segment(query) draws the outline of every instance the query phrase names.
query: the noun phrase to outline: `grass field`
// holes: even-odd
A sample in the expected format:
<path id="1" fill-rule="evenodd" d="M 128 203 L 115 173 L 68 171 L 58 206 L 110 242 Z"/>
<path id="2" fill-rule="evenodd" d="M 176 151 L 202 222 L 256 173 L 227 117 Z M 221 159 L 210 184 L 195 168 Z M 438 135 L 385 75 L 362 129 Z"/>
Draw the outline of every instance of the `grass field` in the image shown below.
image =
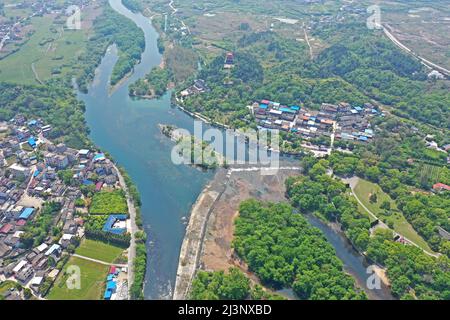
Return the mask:
<path id="1" fill-rule="evenodd" d="M 360 179 L 354 190 L 357 196 L 364 205 L 373 213 L 396 231 L 417 244 L 423 249 L 432 252 L 431 249 L 423 238 L 417 233 L 398 209 L 396 206 L 395 201 L 392 200 L 389 195 L 382 191 L 381 187 L 376 184 L 370 182 L 362 179 Z M 386 211 L 379 206 L 385 201 L 390 202 L 391 206 L 390 215 L 386 214 Z M 377 193 L 377 201 L 373 203 L 370 200 L 370 194 Z"/>
<path id="2" fill-rule="evenodd" d="M 113 192 L 104 191 L 96 193 L 93 198 L 89 210 L 91 214 L 128 214 L 128 208 L 125 195 L 122 190 L 112 191 Z"/>
<path id="3" fill-rule="evenodd" d="M 104 286 L 109 269 L 110 267 L 75 257 L 72 257 L 67 263 L 63 270 L 58 277 L 50 292 L 46 298 L 50 300 L 98 300 L 102 298 Z M 69 289 L 66 284 L 69 275 L 65 271 L 71 265 L 80 267 L 81 277 L 81 282 L 80 289 Z"/>
<path id="4" fill-rule="evenodd" d="M 121 248 L 114 246 L 102 242 L 86 239 L 82 241 L 81 245 L 77 248 L 75 253 L 83 256 L 103 261 L 108 263 L 112 263 L 119 257 L 120 257 L 124 250 Z"/>
<path id="5" fill-rule="evenodd" d="M 11 288 L 15 287 L 16 285 L 16 283 L 12 281 L 7 281 L 0 283 L 0 301 L 2 296 Z"/>

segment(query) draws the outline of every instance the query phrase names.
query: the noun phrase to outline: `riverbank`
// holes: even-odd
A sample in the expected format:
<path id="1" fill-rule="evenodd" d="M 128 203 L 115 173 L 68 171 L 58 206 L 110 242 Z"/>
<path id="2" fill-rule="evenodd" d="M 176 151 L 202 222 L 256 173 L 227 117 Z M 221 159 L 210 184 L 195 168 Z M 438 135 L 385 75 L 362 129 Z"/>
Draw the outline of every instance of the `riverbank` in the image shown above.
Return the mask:
<path id="1" fill-rule="evenodd" d="M 299 173 L 298 169 L 280 170 L 277 175 L 262 175 L 260 171 L 248 169 L 248 171 L 231 169 L 227 171 L 220 169 L 207 187 L 202 191 L 192 209 L 188 225 L 180 254 L 176 284 L 173 299 L 178 300 L 188 298 L 191 283 L 196 273 L 199 269 L 211 271 L 227 270 L 233 266 L 238 267 L 250 277 L 254 283 L 259 283 L 258 278 L 251 274 L 244 263 L 234 256 L 232 246 L 234 227 L 234 220 L 237 215 L 240 202 L 250 198 L 255 198 L 265 201 L 286 201 L 284 196 L 285 190 L 284 182 L 288 177 Z"/>
<path id="2" fill-rule="evenodd" d="M 118 176 L 119 181 L 121 188 L 125 191 L 127 204 L 129 212 L 130 222 L 130 233 L 131 235 L 130 246 L 128 249 L 128 290 L 130 294 L 131 288 L 135 278 L 134 275 L 134 267 L 136 252 L 136 233 L 139 229 L 136 223 L 136 218 L 137 212 L 134 201 L 130 193 L 129 189 L 121 172 L 118 167 L 114 163 L 114 168 Z"/>
<path id="3" fill-rule="evenodd" d="M 259 280 L 235 254 L 232 245 L 234 234 L 234 222 L 238 214 L 239 204 L 246 199 L 253 198 L 264 201 L 278 202 L 287 201 L 285 197 L 285 180 L 291 176 L 299 175 L 299 168 L 282 167 L 275 176 L 263 176 L 258 170 L 244 169 L 229 169 L 225 177 L 217 174 L 214 179 L 202 192 L 193 207 L 182 250 L 180 255 L 174 299 L 187 299 L 191 283 L 198 270 L 215 271 L 225 271 L 232 267 L 236 267 L 246 274 L 252 282 L 260 284 Z M 389 288 L 390 284 L 386 274 L 386 270 L 379 266 L 371 264 L 365 255 L 357 250 L 349 241 L 338 225 L 329 225 L 315 217 L 307 216 L 310 223 L 321 230 L 329 242 L 333 245 L 337 255 L 343 262 L 345 271 L 354 278 L 358 286 L 364 290 L 370 299 L 377 300 L 392 299 Z M 367 288 L 367 281 L 374 272 L 382 282 L 380 290 L 371 290 Z M 368 273 L 369 264 L 372 268 L 372 273 Z"/>
<path id="4" fill-rule="evenodd" d="M 217 172 L 215 177 L 205 188 L 199 196 L 192 208 L 187 229 L 185 234 L 180 253 L 176 279 L 173 300 L 184 300 L 188 298 L 190 287 L 198 267 L 203 246 L 207 223 L 212 212 L 218 200 L 224 192 L 227 182 L 227 172 L 222 169 Z"/>

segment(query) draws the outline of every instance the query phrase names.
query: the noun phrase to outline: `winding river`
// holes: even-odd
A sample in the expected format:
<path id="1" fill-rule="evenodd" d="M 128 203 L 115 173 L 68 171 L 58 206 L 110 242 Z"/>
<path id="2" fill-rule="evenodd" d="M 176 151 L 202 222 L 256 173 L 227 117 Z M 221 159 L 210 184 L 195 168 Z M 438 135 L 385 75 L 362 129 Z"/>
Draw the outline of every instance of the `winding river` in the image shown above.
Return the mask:
<path id="1" fill-rule="evenodd" d="M 183 217 L 187 216 L 193 203 L 205 185 L 212 177 L 212 173 L 204 173 L 187 166 L 175 166 L 171 160 L 171 142 L 161 135 L 158 127 L 158 123 L 168 123 L 193 131 L 193 119 L 177 109 L 170 107 L 170 93 L 158 100 L 133 100 L 128 95 L 128 85 L 142 77 L 161 62 L 161 56 L 158 51 L 156 43 L 158 35 L 148 18 L 132 13 L 123 6 L 120 0 L 110 0 L 110 4 L 115 10 L 133 20 L 145 33 L 146 46 L 140 64 L 136 66 L 133 75 L 126 80 L 109 96 L 109 79 L 118 57 L 116 47 L 110 47 L 97 70 L 96 76 L 88 94 L 79 93 L 78 97 L 86 103 L 86 117 L 91 133 L 91 139 L 100 147 L 109 152 L 118 163 L 126 169 L 140 191 L 142 200 L 142 213 L 148 237 L 148 262 L 145 287 L 145 299 L 159 299 L 170 298 L 177 269 L 179 252 L 185 229 Z"/>
<path id="2" fill-rule="evenodd" d="M 116 47 L 111 45 L 97 69 L 95 78 L 87 94 L 79 92 L 78 97 L 86 104 L 86 118 L 91 131 L 90 137 L 101 148 L 109 152 L 119 165 L 123 166 L 136 184 L 141 194 L 144 225 L 148 235 L 148 262 L 144 292 L 146 299 L 170 299 L 176 275 L 180 249 L 186 227 L 185 223 L 191 207 L 203 188 L 212 177 L 214 173 L 205 173 L 191 167 L 174 165 L 171 160 L 172 143 L 160 134 L 158 124 L 167 123 L 193 131 L 194 120 L 179 110 L 170 106 L 170 92 L 160 99 L 150 100 L 133 100 L 128 95 L 128 86 L 149 72 L 151 68 L 160 64 L 162 58 L 158 51 L 157 44 L 158 35 L 148 18 L 131 12 L 122 5 L 121 0 L 108 0 L 113 9 L 132 20 L 144 31 L 146 46 L 140 63 L 136 66 L 132 75 L 110 94 L 109 89 L 109 80 L 114 66 L 118 58 Z M 359 283 L 366 283 L 365 263 L 352 247 L 343 245 L 343 240 L 336 233 L 326 226 L 317 224 L 324 232 L 337 251 L 347 268 L 357 279 Z M 374 298 L 387 298 L 383 295 Z"/>

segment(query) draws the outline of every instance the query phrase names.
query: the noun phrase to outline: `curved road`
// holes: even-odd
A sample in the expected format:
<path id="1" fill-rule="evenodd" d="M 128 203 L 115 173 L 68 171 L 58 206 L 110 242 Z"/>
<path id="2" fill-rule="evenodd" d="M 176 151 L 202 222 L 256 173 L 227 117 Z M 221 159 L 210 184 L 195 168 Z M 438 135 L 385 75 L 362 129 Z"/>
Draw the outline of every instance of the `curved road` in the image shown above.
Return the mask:
<path id="1" fill-rule="evenodd" d="M 74 257 L 76 257 L 85 260 L 93 262 L 104 265 L 109 266 L 113 266 L 122 268 L 123 267 L 127 267 L 127 265 L 125 264 L 119 264 L 109 263 L 99 260 L 91 258 L 76 254 L 71 255 Z"/>
<path id="2" fill-rule="evenodd" d="M 435 68 L 436 69 L 448 76 L 450 76 L 450 70 L 447 69 L 428 60 L 422 57 L 406 46 L 397 39 L 388 29 L 392 28 L 390 26 L 386 24 L 386 28 L 383 24 L 382 28 L 386 36 L 397 46 L 401 49 L 411 54 L 418 59 L 425 65 L 431 69 Z"/>
<path id="3" fill-rule="evenodd" d="M 391 230 L 396 234 L 397 234 L 402 237 L 406 241 L 412 245 L 420 249 L 426 254 L 433 257 L 438 258 L 440 254 L 434 254 L 423 249 L 418 245 L 414 242 L 402 235 L 396 231 L 388 227 L 385 223 L 366 207 L 358 197 L 354 189 L 356 186 L 359 180 L 360 179 L 356 176 L 348 179 L 342 179 L 343 182 L 349 184 L 353 195 L 357 201 L 366 211 L 370 216 L 376 220 L 378 220 L 380 225 L 384 228 Z"/>

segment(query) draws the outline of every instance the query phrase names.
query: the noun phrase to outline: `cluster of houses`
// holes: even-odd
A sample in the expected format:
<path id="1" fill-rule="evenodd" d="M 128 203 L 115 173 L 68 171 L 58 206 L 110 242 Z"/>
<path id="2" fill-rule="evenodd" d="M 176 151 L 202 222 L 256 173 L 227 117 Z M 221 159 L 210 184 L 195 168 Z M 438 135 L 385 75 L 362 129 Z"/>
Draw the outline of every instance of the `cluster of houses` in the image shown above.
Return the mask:
<path id="1" fill-rule="evenodd" d="M 35 1 L 24 1 L 8 4 L 8 9 L 14 14 L 16 9 L 18 14 L 16 16 L 8 17 L 2 17 L 0 14 L 0 58 L 4 57 L 18 50 L 17 48 L 20 43 L 24 43 L 26 41 L 33 29 L 29 22 L 29 20 L 37 16 L 50 15 L 64 19 L 73 13 L 66 10 L 70 5 L 76 5 L 82 9 L 89 4 L 90 0 L 75 0 L 67 1 L 64 4 L 55 0 L 49 0 L 43 1 L 37 0 Z M 20 16 L 21 12 L 29 12 L 28 16 Z"/>
<path id="2" fill-rule="evenodd" d="M 381 112 L 372 105 L 368 103 L 361 107 L 357 106 L 353 107 L 349 103 L 331 104 L 322 104 L 319 110 L 312 110 L 296 105 L 289 106 L 268 100 L 253 103 L 250 108 L 260 128 L 275 129 L 294 133 L 307 140 L 314 138 L 325 136 L 330 138 L 335 134 L 335 139 L 350 140 L 355 141 L 366 142 L 373 138 L 374 133 L 370 124 L 370 118 L 376 115 L 381 115 Z"/>
<path id="3" fill-rule="evenodd" d="M 83 220 L 76 215 L 76 200 L 83 197 L 81 190 L 82 186 L 90 186 L 95 193 L 106 187 L 120 187 L 117 173 L 113 164 L 104 154 L 87 150 L 76 150 L 68 147 L 62 143 L 54 144 L 45 137 L 52 128 L 39 119 L 27 119 L 19 114 L 9 122 L 0 123 L 0 281 L 11 280 L 31 289 L 35 295 L 41 294 L 39 289 L 46 280 L 54 281 L 60 270 L 56 268 L 58 261 L 68 254 L 67 250 L 70 245 L 76 245 L 84 235 Z M 53 216 L 52 225 L 61 230 L 57 236 L 49 234 L 42 242 L 30 248 L 23 243 L 23 236 L 40 212 L 44 202 L 55 202 L 60 204 L 60 210 Z M 111 224 L 113 231 L 126 227 L 121 218 Z M 71 181 L 64 181 L 68 177 Z"/>
<path id="4" fill-rule="evenodd" d="M 10 8 L 14 9 L 23 10 L 30 9 L 31 12 L 29 16 L 21 18 L 20 20 L 3 18 L 5 19 L 0 20 L 0 57 L 3 57 L 18 49 L 13 49 L 12 45 L 7 47 L 11 47 L 12 49 L 8 50 L 8 48 L 6 48 L 7 44 L 16 44 L 23 42 L 24 38 L 26 37 L 26 33 L 30 31 L 29 24 L 24 22 L 36 16 L 41 16 L 52 11 L 52 5 L 56 1 L 37 1 L 33 3 L 24 1 L 15 4 Z"/>
<path id="5" fill-rule="evenodd" d="M 375 135 L 370 123 L 371 118 L 375 116 L 384 116 L 384 113 L 370 103 L 366 103 L 362 106 L 352 106 L 347 103 L 340 103 L 339 105 L 332 107 L 331 112 L 336 118 L 335 118 L 338 122 L 338 126 L 336 132 L 336 139 L 365 142 L 371 140 Z"/>
<path id="6" fill-rule="evenodd" d="M 128 291 L 127 289 L 126 282 L 121 279 L 123 275 L 124 268 L 120 269 L 115 266 L 111 266 L 108 274 L 106 280 L 106 286 L 103 298 L 106 300 L 126 300 L 128 295 Z"/>
<path id="7" fill-rule="evenodd" d="M 192 95 L 195 95 L 207 92 L 210 90 L 208 86 L 205 81 L 206 80 L 200 79 L 195 79 L 193 85 L 180 92 L 180 95 L 182 99 Z"/>

